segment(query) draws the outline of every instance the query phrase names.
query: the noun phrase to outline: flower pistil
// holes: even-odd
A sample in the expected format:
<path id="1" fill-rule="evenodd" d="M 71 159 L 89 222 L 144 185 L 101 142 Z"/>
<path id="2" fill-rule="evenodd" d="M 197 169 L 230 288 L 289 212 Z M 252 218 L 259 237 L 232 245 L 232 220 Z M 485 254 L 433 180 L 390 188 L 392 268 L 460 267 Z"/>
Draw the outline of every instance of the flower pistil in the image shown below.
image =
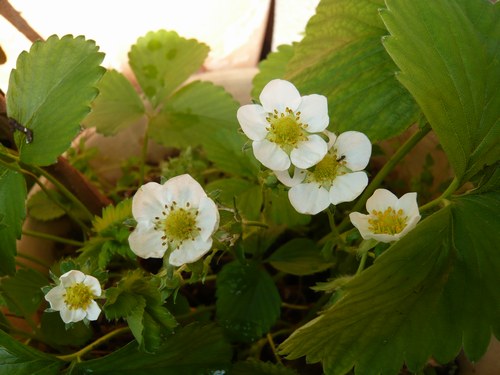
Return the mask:
<path id="1" fill-rule="evenodd" d="M 197 218 L 199 211 L 196 209 L 190 208 L 189 202 L 186 202 L 186 207 L 178 207 L 177 203 L 173 201 L 171 206 L 165 205 L 164 209 L 162 212 L 162 217 L 155 217 L 155 230 L 161 231 L 165 234 L 161 237 L 163 241 L 161 245 L 165 246 L 170 245 L 174 248 L 179 248 L 185 240 L 190 240 L 194 241 L 202 229 L 197 226 Z"/>
<path id="2" fill-rule="evenodd" d="M 408 217 L 404 213 L 402 209 L 396 211 L 392 207 L 388 207 L 385 211 L 380 211 L 374 210 L 371 212 L 372 216 L 368 220 L 369 225 L 368 229 L 377 234 L 387 234 L 392 235 L 400 233 L 407 225 L 408 221 Z"/>
<path id="3" fill-rule="evenodd" d="M 307 140 L 307 134 L 304 130 L 309 126 L 300 122 L 300 111 L 296 113 L 286 106 L 285 113 L 280 113 L 275 109 L 272 115 L 266 117 L 266 121 L 271 125 L 267 128 L 268 132 L 267 139 L 270 141 L 275 143 L 288 153 L 293 149 L 297 147 L 298 143 Z"/>
<path id="4" fill-rule="evenodd" d="M 82 309 L 86 310 L 90 305 L 94 298 L 96 298 L 90 287 L 82 283 L 76 283 L 66 288 L 64 296 L 64 301 L 70 310 Z"/>

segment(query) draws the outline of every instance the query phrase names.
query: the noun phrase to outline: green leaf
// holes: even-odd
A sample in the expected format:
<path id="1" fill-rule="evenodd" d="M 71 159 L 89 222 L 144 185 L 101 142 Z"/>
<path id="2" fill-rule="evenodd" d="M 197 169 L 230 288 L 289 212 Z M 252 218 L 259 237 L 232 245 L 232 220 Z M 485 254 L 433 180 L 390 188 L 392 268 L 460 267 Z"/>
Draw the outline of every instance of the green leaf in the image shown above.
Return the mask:
<path id="1" fill-rule="evenodd" d="M 238 103 L 224 89 L 209 82 L 195 81 L 182 88 L 173 95 L 165 105 L 161 113 L 150 122 L 149 135 L 158 142 L 166 146 L 180 147 L 201 145 L 206 149 L 208 159 L 215 163 L 217 167 L 226 172 L 241 176 L 250 176 L 254 179 L 258 169 L 258 164 L 252 155 L 243 152 L 243 146 L 248 139 L 238 132 L 239 126 L 236 117 Z"/>
<path id="2" fill-rule="evenodd" d="M 257 374 L 262 375 L 299 375 L 295 370 L 287 368 L 282 365 L 265 362 L 254 360 L 248 360 L 243 362 L 238 362 L 233 366 L 229 372 L 229 375 L 253 375 Z"/>
<path id="3" fill-rule="evenodd" d="M 221 330 L 214 325 L 207 325 L 193 324 L 177 330 L 174 335 L 170 336 L 155 354 L 142 353 L 138 349 L 137 343 L 134 342 L 105 357 L 76 364 L 74 368 L 76 374 L 85 374 L 90 373 L 94 374 L 119 375 L 125 374 L 136 375 L 156 375 L 171 374 L 194 375 L 206 375 L 226 372 L 229 366 L 232 354 L 231 346 L 226 341 Z"/>
<path id="4" fill-rule="evenodd" d="M 70 325 L 66 325 L 61 318 L 59 312 L 51 312 L 49 313 L 44 313 L 41 318 L 41 331 L 44 341 L 55 346 L 67 345 L 75 347 L 78 346 L 83 345 L 91 339 L 93 335 L 93 329 L 81 322 L 74 323 Z"/>
<path id="5" fill-rule="evenodd" d="M 281 299 L 278 291 L 271 277 L 263 268 L 256 264 L 243 264 L 236 261 L 224 266 L 217 277 L 216 290 L 216 318 L 232 339 L 245 342 L 252 341 L 267 333 L 278 318 L 280 314 Z"/>
<path id="6" fill-rule="evenodd" d="M 306 238 L 298 238 L 290 241 L 276 250 L 267 260 L 272 266 L 280 271 L 296 275 L 307 275 L 323 271 L 333 265 L 325 260 L 321 253 L 321 249 L 317 248 L 316 242 Z"/>
<path id="7" fill-rule="evenodd" d="M 500 202 L 499 191 L 480 195 L 468 195 L 455 199 L 450 205 L 425 219 L 416 228 L 378 257 L 373 265 L 345 285 L 342 298 L 313 322 L 297 331 L 281 345 L 281 352 L 293 359 L 306 354 L 308 362 L 322 362 L 325 374 L 345 374 L 355 365 L 356 374 L 397 374 L 405 362 L 411 372 L 419 372 L 431 356 L 442 364 L 454 359 L 462 344 L 466 354 L 471 361 L 476 361 L 485 353 L 492 333 L 500 338 L 500 295 L 498 291 L 498 270 L 500 266 L 498 251 L 500 216 L 498 209 Z"/>
<path id="8" fill-rule="evenodd" d="M 258 99 L 261 92 L 265 85 L 271 80 L 285 77 L 286 69 L 288 63 L 294 55 L 294 45 L 280 45 L 275 52 L 270 53 L 265 59 L 259 63 L 259 71 L 255 76 L 252 82 L 253 86 L 252 91 L 252 96 L 254 99 Z"/>
<path id="9" fill-rule="evenodd" d="M 14 276 L 11 276 L 1 279 L 0 284 L 0 288 L 10 311 L 22 316 L 30 316 L 37 311 L 44 296 L 41 288 L 50 284 L 49 280 L 39 272 L 33 269 L 19 269 Z"/>
<path id="10" fill-rule="evenodd" d="M 155 32 L 149 32 L 145 36 L 138 39 L 129 52 L 129 63 L 143 91 L 149 99 L 155 108 L 162 102 L 182 83 L 190 76 L 198 70 L 208 55 L 209 50 L 208 46 L 193 39 L 186 39 L 179 36 L 176 32 L 172 31 L 159 30 Z"/>
<path id="11" fill-rule="evenodd" d="M 308 22 L 304 39 L 294 47 L 294 55 L 286 66 L 286 74 L 282 77 L 293 82 L 302 94 L 321 94 L 327 96 L 330 118 L 330 130 L 337 132 L 355 130 L 363 132 L 373 141 L 385 139 L 400 133 L 417 120 L 419 110 L 413 99 L 395 77 L 396 66 L 382 46 L 381 39 L 387 32 L 378 14 L 378 9 L 384 6 L 384 0 L 324 0 L 319 3 L 314 16 Z"/>
<path id="12" fill-rule="evenodd" d="M 500 159 L 499 136 L 498 128 L 500 124 L 500 96 L 497 91 L 500 86 L 500 7 L 487 1 L 454 1 L 440 0 L 429 2 L 387 0 L 388 10 L 382 13 L 382 17 L 391 35 L 384 42 L 385 47 L 401 70 L 398 79 L 411 93 L 420 106 L 439 139 L 459 180 L 466 181 L 486 165 L 492 164 Z"/>
<path id="13" fill-rule="evenodd" d="M 26 214 L 25 209 L 25 200 L 27 195 L 26 184 L 23 176 L 19 173 L 15 171 L 5 169 L 0 166 L 0 247 L 0 274 L 14 274 L 15 270 L 16 240 L 20 238 L 21 234 L 21 228 Z"/>
<path id="14" fill-rule="evenodd" d="M 42 375 L 58 375 L 65 363 L 52 356 L 45 354 L 20 343 L 4 332 L 0 330 L 0 373 L 4 374 L 21 375 L 25 374 Z"/>
<path id="15" fill-rule="evenodd" d="M 121 318 L 125 318 L 134 336 L 139 344 L 140 349 L 147 352 L 155 352 L 159 347 L 162 341 L 162 336 L 173 329 L 178 324 L 173 316 L 163 305 L 163 299 L 158 288 L 158 283 L 156 279 L 149 277 L 144 277 L 143 272 L 138 270 L 128 274 L 116 287 L 109 288 L 106 293 L 107 301 L 103 308 L 107 318 L 115 320 Z"/>
<path id="16" fill-rule="evenodd" d="M 62 217 L 67 213 L 51 199 L 48 197 L 44 191 L 40 190 L 33 194 L 31 194 L 27 202 L 27 207 L 30 217 L 40 221 L 50 221 Z"/>
<path id="17" fill-rule="evenodd" d="M 138 122 L 145 114 L 145 110 L 143 102 L 128 79 L 122 74 L 114 70 L 108 70 L 99 82 L 97 86 L 99 94 L 95 100 L 91 104 L 91 111 L 88 116 L 84 119 L 83 125 L 87 127 L 95 127 L 98 132 L 105 135 L 112 135 Z"/>
<path id="18" fill-rule="evenodd" d="M 264 214 L 267 220 L 277 225 L 286 225 L 291 227 L 295 226 L 306 225 L 310 222 L 312 216 L 298 213 L 290 203 L 287 192 L 280 186 L 274 189 L 268 189 L 266 190 L 264 206 Z"/>
<path id="19" fill-rule="evenodd" d="M 18 147 L 21 161 L 26 163 L 45 166 L 54 163 L 57 157 L 63 153 L 80 130 L 80 123 L 90 110 L 89 104 L 97 94 L 95 85 L 104 73 L 104 68 L 100 67 L 103 55 L 93 41 L 87 41 L 82 36 L 73 38 L 70 34 L 59 39 L 55 34 L 45 41 L 38 41 L 33 44 L 29 52 L 24 52 L 19 55 L 15 69 L 11 72 L 7 97 L 7 111 L 9 116 L 33 131 L 33 141 L 29 144 L 24 141 L 24 135 L 16 135 L 16 143 Z"/>

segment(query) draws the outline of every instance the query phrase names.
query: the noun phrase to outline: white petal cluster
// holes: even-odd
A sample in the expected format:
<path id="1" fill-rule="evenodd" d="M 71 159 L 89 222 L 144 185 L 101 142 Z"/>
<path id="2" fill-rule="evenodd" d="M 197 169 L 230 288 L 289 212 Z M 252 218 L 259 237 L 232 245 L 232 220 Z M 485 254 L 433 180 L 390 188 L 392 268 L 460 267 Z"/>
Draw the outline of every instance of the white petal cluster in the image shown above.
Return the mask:
<path id="1" fill-rule="evenodd" d="M 207 196 L 201 185 L 188 174 L 184 174 L 170 179 L 163 184 L 150 182 L 142 186 L 133 197 L 132 212 L 137 223 L 136 227 L 129 237 L 129 244 L 133 252 L 141 258 L 162 258 L 169 249 L 168 263 L 178 266 L 196 261 L 209 251 L 212 245 L 212 236 L 219 224 L 219 214 L 214 201 Z"/>
<path id="2" fill-rule="evenodd" d="M 329 138 L 327 154 L 318 162 L 308 170 L 297 168 L 293 171 L 293 177 L 289 176 L 289 171 L 275 171 L 277 178 L 290 189 L 288 194 L 291 203 L 296 210 L 301 213 L 314 215 L 325 209 L 331 204 L 336 205 L 340 203 L 352 201 L 359 196 L 368 184 L 368 178 L 363 169 L 367 166 L 371 153 L 371 144 L 368 138 L 362 133 L 355 131 L 348 131 L 336 136 L 332 132 L 324 131 Z"/>
<path id="3" fill-rule="evenodd" d="M 94 277 L 83 273 L 77 270 L 72 270 L 59 277 L 60 283 L 49 291 L 44 297 L 50 304 L 51 310 L 59 311 L 62 319 L 65 323 L 77 322 L 86 319 L 92 321 L 97 319 L 101 311 L 94 298 L 101 296 L 102 291 L 99 281 Z"/>
<path id="4" fill-rule="evenodd" d="M 358 212 L 354 212 L 349 215 L 352 224 L 357 228 L 364 239 L 374 239 L 378 241 L 386 243 L 396 241 L 400 239 L 416 226 L 421 217 L 419 213 L 417 202 L 417 195 L 415 192 L 407 193 L 398 199 L 393 193 L 385 189 L 377 189 L 371 197 L 367 200 L 366 205 L 367 214 L 362 214 Z"/>
<path id="5" fill-rule="evenodd" d="M 304 169 L 311 167 L 321 160 L 327 152 L 327 142 L 318 134 L 325 130 L 329 122 L 326 96 L 315 94 L 301 97 L 299 92 L 293 84 L 284 80 L 276 79 L 269 82 L 264 88 L 259 97 L 261 104 L 251 104 L 240 107 L 237 113 L 237 117 L 243 131 L 252 141 L 254 155 L 264 166 L 275 171 L 285 171 L 292 165 Z"/>

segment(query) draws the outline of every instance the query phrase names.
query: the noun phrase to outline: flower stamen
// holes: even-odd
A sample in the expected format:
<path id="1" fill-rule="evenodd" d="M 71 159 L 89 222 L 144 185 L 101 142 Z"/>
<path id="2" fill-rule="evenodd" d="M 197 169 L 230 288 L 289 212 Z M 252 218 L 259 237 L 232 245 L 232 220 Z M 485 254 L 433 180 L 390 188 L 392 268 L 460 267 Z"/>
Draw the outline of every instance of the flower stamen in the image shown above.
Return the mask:
<path id="1" fill-rule="evenodd" d="M 276 109 L 272 115 L 267 117 L 266 119 L 269 124 L 267 139 L 270 141 L 275 143 L 289 153 L 292 149 L 297 147 L 298 143 L 307 140 L 307 134 L 304 129 L 308 126 L 300 122 L 300 112 L 294 113 L 291 109 L 287 107 L 284 113 L 279 113 Z"/>
<path id="2" fill-rule="evenodd" d="M 70 310 L 83 309 L 87 309 L 95 297 L 96 297 L 92 291 L 88 286 L 83 283 L 76 283 L 71 286 L 66 288 L 66 292 L 64 296 L 64 301 Z"/>
<path id="3" fill-rule="evenodd" d="M 406 226 L 408 221 L 408 217 L 404 213 L 402 209 L 396 211 L 391 207 L 389 207 L 384 211 L 373 210 L 371 213 L 372 216 L 368 219 L 369 226 L 369 230 L 376 234 L 387 234 L 392 235 L 397 234 L 403 231 Z"/>

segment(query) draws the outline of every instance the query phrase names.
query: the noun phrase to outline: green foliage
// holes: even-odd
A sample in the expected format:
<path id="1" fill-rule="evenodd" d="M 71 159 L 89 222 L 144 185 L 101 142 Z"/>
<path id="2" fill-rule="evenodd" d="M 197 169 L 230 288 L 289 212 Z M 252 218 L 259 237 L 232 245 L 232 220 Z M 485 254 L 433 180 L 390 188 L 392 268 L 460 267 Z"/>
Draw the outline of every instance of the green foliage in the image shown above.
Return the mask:
<path id="1" fill-rule="evenodd" d="M 75 347 L 82 345 L 89 341 L 93 335 L 93 329 L 81 322 L 74 323 L 70 325 L 66 325 L 62 320 L 58 312 L 52 312 L 48 313 L 44 313 L 41 318 L 41 333 L 45 341 L 55 347 L 65 345 Z"/>
<path id="2" fill-rule="evenodd" d="M 321 253 L 321 249 L 317 247 L 316 242 L 306 238 L 296 238 L 279 247 L 267 260 L 272 266 L 280 271 L 296 275 L 307 275 L 319 272 L 327 269 L 331 267 L 332 263 L 327 262 Z"/>
<path id="3" fill-rule="evenodd" d="M 284 367 L 283 365 L 279 365 L 271 363 L 254 360 L 246 360 L 248 361 L 240 362 L 236 363 L 230 370 L 229 375 L 253 375 L 257 374 L 262 375 L 298 375 L 297 371 Z"/>
<path id="4" fill-rule="evenodd" d="M 92 110 L 83 122 L 84 126 L 89 127 L 95 126 L 96 130 L 105 135 L 112 135 L 138 122 L 145 114 L 145 109 L 141 99 L 128 79 L 122 74 L 114 70 L 108 70 L 99 82 L 97 86 L 99 94 L 93 102 L 91 106 Z"/>
<path id="5" fill-rule="evenodd" d="M 497 91 L 500 84 L 500 7 L 487 1 L 451 1 L 441 0 L 428 3 L 387 0 L 388 10 L 382 12 L 382 17 L 391 35 L 384 41 L 384 45 L 401 70 L 398 78 L 414 97 L 437 135 L 459 180 L 466 181 L 486 165 L 494 163 L 500 159 L 499 137 L 500 96 Z"/>
<path id="6" fill-rule="evenodd" d="M 16 239 L 19 239 L 21 235 L 21 226 L 26 214 L 25 209 L 25 200 L 27 195 L 25 179 L 19 172 L 4 168 L 0 165 L 0 275 L 13 274 L 15 271 Z"/>
<path id="7" fill-rule="evenodd" d="M 18 58 L 16 67 L 11 73 L 6 101 L 8 116 L 33 131 L 33 140 L 30 144 L 24 141 L 25 136 L 17 132 L 16 142 L 22 162 L 44 166 L 54 163 L 57 157 L 63 153 L 80 130 L 80 123 L 90 110 L 89 105 L 97 94 L 95 85 L 105 71 L 100 65 L 103 55 L 93 41 L 87 41 L 82 36 L 74 38 L 70 34 L 60 39 L 53 35 L 45 41 L 38 41 L 33 44 L 29 52 L 22 52 Z"/>
<path id="8" fill-rule="evenodd" d="M 387 32 L 378 14 L 378 9 L 384 6 L 384 0 L 357 0 L 324 0 L 319 3 L 314 16 L 308 22 L 304 39 L 293 47 L 293 57 L 290 50 L 281 51 L 281 55 L 269 57 L 283 62 L 290 58 L 283 75 L 279 76 L 294 83 L 303 95 L 317 93 L 325 95 L 328 99 L 330 119 L 330 130 L 337 132 L 355 130 L 363 132 L 373 141 L 385 139 L 400 133 L 417 119 L 419 111 L 411 96 L 399 83 L 394 76 L 396 66 L 382 46 L 381 39 Z M 269 78 L 275 73 L 282 73 L 284 68 L 276 68 L 276 64 L 270 63 L 267 65 L 261 64 L 261 75 Z M 253 94 L 260 93 L 262 87 L 254 88 Z M 256 79 L 256 84 L 265 84 L 264 80 Z"/>
<path id="9" fill-rule="evenodd" d="M 422 369 L 430 356 L 442 363 L 447 363 L 457 355 L 462 344 L 465 352 L 471 361 L 476 361 L 485 353 L 492 332 L 500 338 L 500 296 L 496 289 L 500 259 L 497 255 L 498 233 L 500 218 L 497 208 L 500 203 L 500 193 L 496 191 L 480 195 L 471 194 L 455 199 L 452 204 L 430 216 L 378 258 L 372 266 L 344 286 L 345 294 L 340 300 L 309 325 L 296 332 L 282 344 L 281 351 L 292 359 L 306 354 L 308 362 L 322 362 L 325 374 L 345 374 L 355 365 L 357 374 L 387 373 L 397 374 L 404 362 L 413 373 Z"/>
<path id="10" fill-rule="evenodd" d="M 170 31 L 160 30 L 156 32 L 149 32 L 145 36 L 138 39 L 135 45 L 133 45 L 129 53 L 129 63 L 143 91 L 151 102 L 155 108 L 168 97 L 172 94 L 172 92 L 192 74 L 196 72 L 201 66 L 208 54 L 209 50 L 208 46 L 193 39 L 186 39 L 179 36 L 176 32 Z"/>
<path id="11" fill-rule="evenodd" d="M 235 114 L 239 105 L 224 89 L 209 82 L 195 81 L 183 87 L 172 95 L 165 104 L 162 110 L 150 123 L 149 132 L 150 137 L 163 145 L 177 147 L 202 145 L 207 153 L 207 158 L 223 171 L 244 176 L 255 176 L 257 169 L 255 158 L 241 152 L 247 139 L 238 132 L 239 127 Z"/>
<path id="12" fill-rule="evenodd" d="M 171 374 L 194 375 L 206 375 L 220 373 L 225 373 L 229 366 L 232 354 L 231 346 L 226 341 L 221 330 L 213 324 L 205 325 L 193 324 L 179 329 L 165 341 L 155 354 L 142 353 L 138 349 L 138 345 L 134 342 L 105 357 L 75 364 L 73 375 L 90 373 L 94 374 L 119 375 L 125 374 L 136 375 L 156 375 Z"/>
<path id="13" fill-rule="evenodd" d="M 40 190 L 33 194 L 31 194 L 27 202 L 26 207 L 29 213 L 30 217 L 40 221 L 47 221 L 54 220 L 61 217 L 65 215 L 66 213 L 62 208 L 51 199 L 47 195 L 44 191 Z"/>
<path id="14" fill-rule="evenodd" d="M 45 354 L 20 343 L 0 329 L 0 373 L 18 375 L 26 374 L 43 375 L 58 375 L 65 363 L 50 355 Z"/>
<path id="15" fill-rule="evenodd" d="M 286 225 L 291 227 L 303 225 L 307 225 L 310 221 L 311 216 L 298 213 L 291 204 L 288 198 L 288 195 L 281 185 L 273 189 L 269 188 L 265 190 L 264 213 L 266 220 L 276 225 Z"/>
<path id="16" fill-rule="evenodd" d="M 142 271 L 138 270 L 130 273 L 121 280 L 116 287 L 107 289 L 106 296 L 107 300 L 104 306 L 104 311 L 108 320 L 115 320 L 121 318 L 125 318 L 133 334 L 139 345 L 140 349 L 146 352 L 156 352 L 162 343 L 162 337 L 173 329 L 178 324 L 173 316 L 163 305 L 163 298 L 158 288 L 160 284 L 152 277 L 145 277 Z"/>
<path id="17" fill-rule="evenodd" d="M 216 318 L 225 329 L 227 333 L 233 340 L 245 342 L 253 341 L 269 331 L 280 315 L 281 298 L 271 276 L 259 265 L 254 263 L 244 264 L 236 261 L 225 265 L 218 275 L 216 286 Z"/>

